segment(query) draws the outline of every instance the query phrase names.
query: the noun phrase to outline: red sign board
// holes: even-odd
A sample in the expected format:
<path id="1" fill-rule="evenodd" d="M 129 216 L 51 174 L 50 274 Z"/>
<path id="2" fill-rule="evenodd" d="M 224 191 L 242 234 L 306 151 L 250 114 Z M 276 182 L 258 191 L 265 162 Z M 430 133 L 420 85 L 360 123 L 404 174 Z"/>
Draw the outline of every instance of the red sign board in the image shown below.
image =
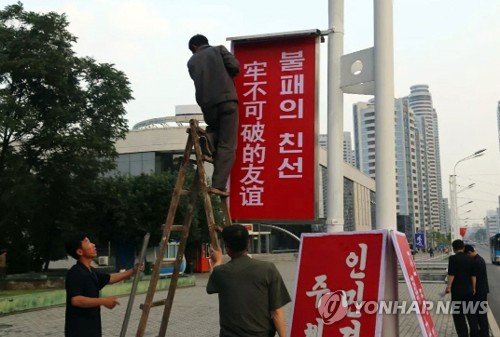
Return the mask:
<path id="1" fill-rule="evenodd" d="M 384 230 L 374 231 L 365 232 L 348 232 L 329 234 L 303 234 L 299 258 L 291 325 L 291 337 L 300 336 L 328 337 L 355 336 L 380 336 L 381 330 L 382 316 L 378 308 L 368 308 L 370 302 L 376 306 L 383 295 L 384 289 L 385 275 L 383 270 L 385 258 L 388 232 Z"/>
<path id="2" fill-rule="evenodd" d="M 238 221 L 312 220 L 316 218 L 315 196 L 316 186 L 317 100 L 317 54 L 319 40 L 318 36 L 306 35 L 302 36 L 279 36 L 272 39 L 233 40 L 233 51 L 240 64 L 240 73 L 236 78 L 236 84 L 239 100 L 239 120 L 237 153 L 230 180 L 230 205 L 232 217 Z"/>
<path id="3" fill-rule="evenodd" d="M 426 301 L 423 290 L 410 250 L 406 236 L 403 233 L 392 231 L 391 236 L 399 263 L 403 273 L 412 300 L 416 302 L 418 309 L 417 318 L 422 332 L 422 336 L 427 337 L 437 337 L 437 333 L 430 312 L 426 306 Z"/>
<path id="4" fill-rule="evenodd" d="M 465 235 L 467 231 L 467 227 L 461 227 L 459 228 L 460 234 L 460 235 L 462 238 L 466 236 Z"/>

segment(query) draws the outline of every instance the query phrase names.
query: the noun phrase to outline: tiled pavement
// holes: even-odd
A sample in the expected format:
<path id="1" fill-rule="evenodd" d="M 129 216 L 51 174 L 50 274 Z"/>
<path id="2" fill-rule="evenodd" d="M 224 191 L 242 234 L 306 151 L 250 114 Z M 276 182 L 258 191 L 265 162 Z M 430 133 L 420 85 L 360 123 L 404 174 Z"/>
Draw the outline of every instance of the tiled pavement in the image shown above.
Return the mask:
<path id="1" fill-rule="evenodd" d="M 218 336 L 218 303 L 216 295 L 207 295 L 205 291 L 208 274 L 197 274 L 197 283 L 195 287 L 178 289 L 175 300 L 166 336 L 199 336 L 214 337 Z M 0 317 L 0 337 L 9 336 L 30 337 L 53 336 L 62 336 L 64 323 L 64 307 L 52 308 Z M 103 327 L 103 337 L 119 336 L 128 298 L 120 298 L 121 305 L 113 310 L 102 309 Z M 291 294 L 293 291 L 296 267 L 296 260 L 292 258 L 280 258 L 276 255 L 273 259 L 282 274 Z M 401 314 L 399 318 L 400 336 L 409 337 L 421 336 L 420 330 L 415 314 L 407 315 Z M 456 336 L 451 315 L 432 313 L 439 337 L 447 337 Z M 137 295 L 126 336 L 135 336 L 140 313 L 138 305 L 144 301 L 145 295 Z M 151 310 L 146 336 L 157 336 L 159 329 L 159 324 L 163 309 L 159 307 Z M 427 300 L 436 301 L 440 300 L 439 293 L 445 288 L 443 283 L 424 283 L 423 286 Z M 409 301 L 409 295 L 405 283 L 399 283 L 399 301 Z M 166 297 L 166 292 L 159 292 L 157 299 Z M 286 306 L 287 318 L 290 314 L 290 305 Z"/>

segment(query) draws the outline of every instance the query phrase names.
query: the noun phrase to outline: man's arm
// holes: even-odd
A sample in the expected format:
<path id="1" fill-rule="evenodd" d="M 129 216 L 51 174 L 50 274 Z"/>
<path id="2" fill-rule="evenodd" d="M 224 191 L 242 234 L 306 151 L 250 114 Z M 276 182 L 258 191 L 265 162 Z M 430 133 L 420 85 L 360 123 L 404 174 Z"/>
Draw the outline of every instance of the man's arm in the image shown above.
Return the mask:
<path id="1" fill-rule="evenodd" d="M 138 268 L 138 264 L 135 264 L 133 268 L 122 272 L 110 274 L 110 279 L 109 284 L 111 284 L 116 283 L 129 278 L 133 276 L 137 271 L 139 267 Z"/>
<path id="2" fill-rule="evenodd" d="M 282 307 L 275 310 L 271 311 L 271 314 L 274 325 L 277 331 L 279 337 L 286 337 L 286 327 L 284 309 L 283 307 Z"/>
<path id="3" fill-rule="evenodd" d="M 88 308 L 97 307 L 102 305 L 109 309 L 113 309 L 115 306 L 120 304 L 115 296 L 99 298 L 93 298 L 79 295 L 71 298 L 71 304 L 76 307 L 84 308 Z"/>
<path id="4" fill-rule="evenodd" d="M 477 294 L 476 293 L 476 276 L 472 276 L 472 285 L 473 295 Z"/>
<path id="5" fill-rule="evenodd" d="M 239 62 L 235 57 L 235 56 L 228 51 L 224 46 L 220 46 L 220 52 L 226 69 L 231 77 L 234 77 L 238 75 L 240 71 L 240 67 Z"/>
<path id="6" fill-rule="evenodd" d="M 451 289 L 451 286 L 453 282 L 455 276 L 453 275 L 448 275 L 448 280 L 446 289 L 446 293 L 450 293 Z"/>

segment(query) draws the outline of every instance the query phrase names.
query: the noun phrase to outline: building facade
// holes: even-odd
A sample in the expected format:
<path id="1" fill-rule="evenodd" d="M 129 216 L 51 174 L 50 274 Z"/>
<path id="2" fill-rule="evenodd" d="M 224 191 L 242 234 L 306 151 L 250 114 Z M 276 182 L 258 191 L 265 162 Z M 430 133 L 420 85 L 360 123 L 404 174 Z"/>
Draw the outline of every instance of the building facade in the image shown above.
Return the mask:
<path id="1" fill-rule="evenodd" d="M 344 131 L 343 136 L 343 158 L 344 162 L 349 164 L 354 167 L 356 167 L 355 151 L 353 147 L 351 136 L 351 132 Z M 322 133 L 319 137 L 319 143 L 321 147 L 325 150 L 327 150 L 327 135 Z"/>
<path id="2" fill-rule="evenodd" d="M 405 227 L 408 237 L 416 232 L 427 233 L 434 231 L 445 233 L 450 230 L 446 224 L 446 218 L 442 198 L 442 194 L 438 128 L 436 113 L 432 106 L 432 101 L 427 85 L 412 86 L 410 96 L 396 99 L 394 103 L 395 123 L 395 156 L 396 168 L 395 177 L 398 219 L 402 221 L 401 228 Z M 355 156 L 356 164 L 360 171 L 372 178 L 376 178 L 375 159 L 376 155 L 375 132 L 375 110 L 373 100 L 366 102 L 360 102 L 353 105 L 354 139 Z"/>
<path id="3" fill-rule="evenodd" d="M 438 122 L 437 113 L 433 107 L 432 98 L 428 85 L 415 85 L 410 88 L 410 94 L 408 97 L 409 104 L 415 115 L 415 120 L 423 138 L 425 146 L 422 152 L 424 154 L 426 169 L 426 179 L 428 183 L 426 191 L 429 208 L 429 217 L 428 221 L 433 230 L 445 233 L 445 223 L 442 223 L 442 192 L 441 173 L 440 152 Z"/>
<path id="4" fill-rule="evenodd" d="M 177 106 L 176 111 L 176 116 L 151 119 L 137 124 L 130 130 L 125 139 L 118 140 L 115 145 L 119 156 L 117 160 L 117 169 L 112 174 L 132 175 L 149 174 L 178 169 L 178 158 L 182 156 L 185 149 L 187 137 L 186 129 L 190 118 L 195 118 L 202 122 L 203 118 L 197 106 Z M 375 181 L 360 172 L 354 167 L 344 162 L 343 168 L 344 180 L 344 224 L 345 230 L 369 230 L 374 228 L 374 213 Z M 326 175 L 327 159 L 327 152 L 323 147 L 318 150 L 319 156 L 320 174 L 318 180 L 320 193 L 318 202 L 320 219 L 326 217 L 326 195 L 327 179 Z M 206 164 L 207 177 L 212 175 L 212 165 Z M 321 225 L 312 226 L 319 231 L 325 228 Z"/>

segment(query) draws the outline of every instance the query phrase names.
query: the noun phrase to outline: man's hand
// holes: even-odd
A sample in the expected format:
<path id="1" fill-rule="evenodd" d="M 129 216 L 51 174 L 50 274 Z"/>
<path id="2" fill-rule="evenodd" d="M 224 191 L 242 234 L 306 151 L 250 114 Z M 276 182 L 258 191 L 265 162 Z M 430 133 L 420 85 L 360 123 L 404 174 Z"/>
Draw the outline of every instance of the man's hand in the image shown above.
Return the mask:
<path id="1" fill-rule="evenodd" d="M 449 286 L 447 286 L 445 291 L 446 293 L 450 293 L 451 291 L 451 287 Z"/>
<path id="2" fill-rule="evenodd" d="M 136 274 L 138 270 L 139 271 L 143 272 L 145 268 L 145 266 L 143 262 L 140 266 L 139 263 L 135 263 L 133 269 L 133 274 Z"/>
<path id="3" fill-rule="evenodd" d="M 216 249 L 212 248 L 212 250 L 210 258 L 210 263 L 212 268 L 222 264 L 222 252 L 220 248 L 218 249 Z"/>
<path id="4" fill-rule="evenodd" d="M 109 309 L 113 309 L 115 306 L 120 304 L 117 298 L 118 297 L 112 296 L 110 297 L 108 297 L 102 298 L 104 306 Z"/>

